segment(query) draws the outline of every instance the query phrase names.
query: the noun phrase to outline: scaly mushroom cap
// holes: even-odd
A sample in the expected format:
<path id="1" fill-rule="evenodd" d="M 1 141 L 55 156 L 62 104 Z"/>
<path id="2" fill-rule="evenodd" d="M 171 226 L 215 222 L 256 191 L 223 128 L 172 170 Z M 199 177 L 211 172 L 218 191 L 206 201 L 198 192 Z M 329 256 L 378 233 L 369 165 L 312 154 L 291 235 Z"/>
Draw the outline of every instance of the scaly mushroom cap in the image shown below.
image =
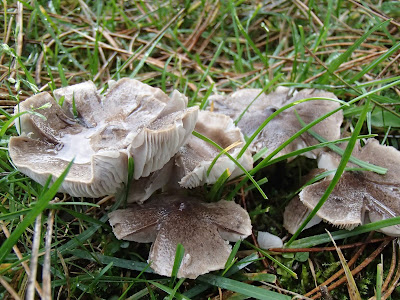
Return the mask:
<path id="1" fill-rule="evenodd" d="M 371 221 L 376 221 L 398 216 L 400 215 L 400 152 L 393 147 L 380 145 L 378 141 L 374 139 L 369 139 L 364 147 L 356 146 L 353 151 L 352 155 L 362 160 L 389 169 L 385 175 L 380 175 L 369 171 L 351 172 L 345 172 L 340 179 L 338 183 L 328 199 L 317 213 L 318 216 L 331 223 L 338 226 L 350 229 L 360 224 L 364 224 L 365 212 L 368 212 L 368 216 Z M 330 179 L 326 178 L 323 181 L 315 183 L 303 189 L 300 195 L 300 199 L 307 207 L 311 209 L 315 206 L 330 183 Z M 400 226 L 391 226 L 379 230 L 389 235 L 400 236 Z M 335 154 L 329 154 L 325 153 L 325 166 L 327 161 L 326 155 L 333 155 L 330 164 L 334 166 L 339 160 Z"/>
<path id="2" fill-rule="evenodd" d="M 191 188 L 199 186 L 206 183 L 210 184 L 214 183 L 227 168 L 233 177 L 240 175 L 243 173 L 227 155 L 221 155 L 213 167 L 209 175 L 207 177 L 207 171 L 215 157 L 220 154 L 220 150 L 216 148 L 212 145 L 192 135 L 184 146 L 179 151 L 175 157 L 176 165 L 181 177 L 180 186 L 187 188 Z M 240 141 L 240 143 L 227 152 L 235 158 L 240 151 L 245 142 L 242 134 L 239 128 L 235 126 L 231 118 L 225 115 L 206 111 L 200 111 L 197 123 L 196 122 L 195 130 L 218 144 L 224 149 Z M 248 171 L 252 168 L 253 161 L 250 152 L 246 151 L 244 155 L 237 161 Z"/>
<path id="3" fill-rule="evenodd" d="M 50 107 L 38 110 L 45 118 L 29 113 L 22 115 L 16 123 L 21 136 L 10 138 L 9 149 L 10 155 L 15 165 L 24 173 L 43 185 L 50 174 L 54 180 L 59 176 L 69 161 L 75 158 L 74 163 L 60 190 L 75 196 L 98 197 L 115 193 L 127 177 L 127 161 L 130 156 L 135 160 L 134 179 L 147 175 L 165 165 L 184 143 L 193 130 L 197 117 L 198 108 L 186 108 L 187 98 L 175 90 L 170 98 L 160 90 L 132 79 L 121 79 L 108 90 L 105 96 L 100 95 L 91 81 L 56 90 L 54 94 L 58 100 L 63 102 L 62 108 L 48 93 L 41 93 L 29 98 L 15 108 L 15 113 L 37 109 L 48 103 Z"/>
<path id="4" fill-rule="evenodd" d="M 256 99 L 252 105 L 251 102 L 261 93 L 262 89 L 245 89 L 234 93 L 226 97 L 220 96 L 214 96 L 210 97 L 210 102 L 213 101 L 214 105 L 214 111 L 223 113 L 228 115 L 235 120 L 241 115 L 248 105 L 251 105 L 248 110 L 244 113 L 237 125 L 247 137 L 252 135 L 261 124 L 274 112 L 278 109 L 286 105 L 306 98 L 317 97 L 321 97 L 337 99 L 335 95 L 329 92 L 307 89 L 297 93 L 292 97 L 289 96 L 289 89 L 281 87 L 274 92 L 268 95 L 263 94 Z M 266 157 L 294 134 L 302 128 L 302 127 L 295 113 L 295 110 L 302 120 L 307 124 L 315 120 L 325 114 L 339 107 L 339 103 L 333 101 L 319 100 L 314 100 L 297 104 L 294 106 L 282 112 L 268 123 L 254 141 L 251 146 L 251 152 L 257 152 L 264 148 L 269 149 L 262 157 Z M 340 128 L 343 118 L 341 110 L 313 127 L 312 129 L 327 140 L 334 140 L 340 138 Z M 311 135 L 305 133 L 288 145 L 277 155 L 280 156 L 305 147 L 319 143 Z M 314 159 L 320 150 L 317 149 L 304 155 Z"/>
<path id="5" fill-rule="evenodd" d="M 194 278 L 205 273 L 223 268 L 231 252 L 231 246 L 224 240 L 235 241 L 244 238 L 251 234 L 251 223 L 247 212 L 234 202 L 222 200 L 216 203 L 204 203 L 198 199 L 181 196 L 165 195 L 161 194 L 153 197 L 140 206 L 136 205 L 130 208 L 119 210 L 109 213 L 109 221 L 117 238 L 137 242 L 153 242 L 150 252 L 149 261 L 155 272 L 161 275 L 170 276 L 173 267 L 177 244 L 182 244 L 185 250 L 183 259 L 178 273 L 178 277 Z"/>

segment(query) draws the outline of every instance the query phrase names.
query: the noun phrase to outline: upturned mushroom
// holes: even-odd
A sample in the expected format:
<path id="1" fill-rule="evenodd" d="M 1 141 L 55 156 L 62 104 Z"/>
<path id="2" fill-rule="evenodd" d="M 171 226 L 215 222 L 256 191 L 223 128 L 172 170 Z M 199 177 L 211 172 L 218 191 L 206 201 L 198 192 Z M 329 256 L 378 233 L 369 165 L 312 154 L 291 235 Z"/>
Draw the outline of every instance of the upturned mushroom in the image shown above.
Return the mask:
<path id="1" fill-rule="evenodd" d="M 203 140 L 192 135 L 189 138 L 186 144 L 180 148 L 175 158 L 175 162 L 180 179 L 179 184 L 185 188 L 191 188 L 199 186 L 203 184 L 211 184 L 215 182 L 227 168 L 233 177 L 241 175 L 243 171 L 237 167 L 233 161 L 225 155 L 218 156 L 221 151 L 214 146 Z M 240 129 L 234 125 L 233 120 L 229 117 L 222 114 L 206 111 L 200 111 L 198 119 L 194 130 L 215 142 L 224 149 L 230 149 L 226 151 L 233 157 L 237 156 L 245 142 L 243 135 Z M 253 160 L 249 151 L 247 151 L 238 161 L 246 170 L 250 170 L 253 165 Z M 218 157 L 210 172 L 208 172 L 213 160 Z"/>
<path id="2" fill-rule="evenodd" d="M 28 113 L 20 116 L 16 123 L 21 136 L 10 138 L 9 149 L 10 157 L 19 170 L 43 185 L 51 174 L 54 181 L 73 158 L 75 162 L 59 190 L 74 196 L 97 197 L 115 193 L 127 179 L 127 157 L 134 157 L 134 179 L 145 176 L 163 167 L 185 142 L 193 130 L 197 117 L 198 107 L 187 108 L 187 98 L 176 90 L 169 97 L 159 89 L 151 87 L 134 79 L 121 79 L 110 87 L 104 96 L 99 93 L 92 82 L 87 82 L 60 89 L 54 92 L 56 99 L 62 102 L 62 107 L 46 92 L 31 97 L 14 108 L 16 113 L 38 109 L 46 104 L 51 104 L 39 111 L 44 118 Z"/>
<path id="3" fill-rule="evenodd" d="M 132 203 L 137 202 L 142 202 L 149 198 L 154 191 L 162 188 L 166 189 L 193 188 L 206 184 L 214 184 L 227 168 L 232 178 L 243 174 L 243 171 L 228 157 L 224 154 L 220 155 L 221 151 L 214 146 L 196 136 L 192 135 L 171 160 L 161 169 L 147 176 L 134 181 L 131 185 L 128 197 L 128 202 Z M 226 149 L 229 154 L 235 158 L 245 143 L 244 138 L 239 128 L 234 125 L 232 119 L 226 115 L 205 111 L 199 111 L 198 119 L 194 130 L 217 143 L 221 148 Z M 253 165 L 253 161 L 250 151 L 246 151 L 238 161 L 246 171 L 251 169 Z M 209 168 L 214 161 L 214 163 L 211 169 Z"/>
<path id="4" fill-rule="evenodd" d="M 386 219 L 400 215 L 400 204 L 399 200 L 400 196 L 400 152 L 393 147 L 389 146 L 380 145 L 378 141 L 374 139 L 369 139 L 363 148 L 358 144 L 354 149 L 352 155 L 363 161 L 383 167 L 388 169 L 386 174 L 382 175 L 369 171 L 345 171 L 327 200 L 317 213 L 317 216 L 326 221 L 342 228 L 351 229 L 361 224 Z M 299 195 L 301 201 L 307 209 L 313 209 L 325 191 L 331 181 L 330 177 L 305 187 Z M 329 152 L 325 152 L 321 156 L 319 167 L 334 168 L 338 166 L 341 157 Z M 388 235 L 400 236 L 400 227 L 397 225 L 380 229 L 380 231 Z M 299 208 L 301 211 L 305 208 Z"/>
<path id="5" fill-rule="evenodd" d="M 251 223 L 247 212 L 236 203 L 222 200 L 216 203 L 203 203 L 201 199 L 179 195 L 165 195 L 161 194 L 152 197 L 142 205 L 135 204 L 134 206 L 109 213 L 109 221 L 117 238 L 125 240 L 146 243 L 152 242 L 149 258 L 150 265 L 159 275 L 171 276 L 177 245 L 182 244 L 185 251 L 177 277 L 195 278 L 202 274 L 223 268 L 231 252 L 231 247 L 227 241 L 233 242 L 251 235 Z"/>
<path id="6" fill-rule="evenodd" d="M 262 93 L 262 89 L 242 89 L 227 96 L 215 95 L 211 96 L 209 100 L 213 105 L 214 111 L 226 114 L 235 120 L 239 120 L 237 124 L 245 136 L 251 136 L 268 117 L 278 109 L 290 103 L 294 103 L 302 99 L 318 97 L 333 99 L 338 99 L 333 93 L 311 89 L 306 89 L 296 93 L 292 96 L 289 95 L 289 89 L 284 87 L 279 87 L 276 91 L 267 95 Z M 273 118 L 263 129 L 254 140 L 250 146 L 250 150 L 255 153 L 267 147 L 267 151 L 262 155 L 265 157 L 275 150 L 294 134 L 302 128 L 295 111 L 305 123 L 309 123 L 329 112 L 339 107 L 339 103 L 334 101 L 316 100 L 299 103 L 290 108 L 283 111 Z M 343 120 L 343 113 L 340 111 L 323 120 L 312 128 L 313 130 L 327 140 L 334 140 L 340 138 L 340 127 Z M 319 143 L 310 134 L 304 133 L 287 146 L 276 155 L 279 156 Z M 317 149 L 303 155 L 314 159 L 321 149 Z"/>

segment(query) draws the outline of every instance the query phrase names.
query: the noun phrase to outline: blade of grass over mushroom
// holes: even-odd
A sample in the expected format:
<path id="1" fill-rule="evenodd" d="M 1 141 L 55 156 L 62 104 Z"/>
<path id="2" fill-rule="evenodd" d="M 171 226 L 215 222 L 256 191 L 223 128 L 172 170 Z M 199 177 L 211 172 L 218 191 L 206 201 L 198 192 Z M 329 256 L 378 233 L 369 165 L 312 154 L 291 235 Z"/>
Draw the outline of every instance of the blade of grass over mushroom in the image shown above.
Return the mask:
<path id="1" fill-rule="evenodd" d="M 133 157 L 129 157 L 128 162 L 128 176 L 126 184 L 125 197 L 123 201 L 123 204 L 124 208 L 126 207 L 130 186 L 134 176 L 134 161 Z"/>
<path id="2" fill-rule="evenodd" d="M 283 74 L 282 73 L 270 80 L 268 83 L 262 90 L 247 106 L 234 122 L 234 123 L 237 127 L 238 122 L 242 119 L 243 116 L 248 110 L 255 101 L 263 94 L 281 78 Z"/>
<path id="3" fill-rule="evenodd" d="M 306 131 L 343 108 L 347 103 L 338 108 L 324 115 L 310 123 L 304 127 L 292 136 L 273 151 L 265 158 L 252 169 L 248 172 L 253 175 L 254 174 L 263 168 L 268 165 L 272 157 L 273 157 L 293 141 Z M 247 176 L 238 184 L 234 188 L 227 198 L 229 200 L 233 198 L 244 184 L 247 182 Z M 287 106 L 285 106 L 273 113 L 270 117 L 266 119 L 265 124 L 262 124 L 259 128 L 261 132 L 261 127 L 265 127 L 267 122 L 283 110 Z M 246 145 L 248 144 L 250 143 L 246 143 Z M 313 98 L 308 98 L 311 99 Z M 303 99 L 306 100 L 308 99 Z"/>
<path id="4" fill-rule="evenodd" d="M 239 293 L 244 295 L 250 297 L 257 299 L 272 300 L 287 300 L 291 299 L 291 297 L 258 287 L 242 282 L 236 280 L 209 274 L 198 277 L 198 280 L 218 287 Z"/>
<path id="5" fill-rule="evenodd" d="M 217 161 L 222 155 L 226 153 L 233 148 L 240 145 L 243 142 L 239 141 L 236 141 L 236 142 L 230 145 L 224 149 L 214 158 L 209 167 L 207 170 L 207 175 L 208 177 L 212 169 Z"/>
<path id="6" fill-rule="evenodd" d="M 298 278 L 296 273 L 294 272 L 286 266 L 277 260 L 265 251 L 244 240 L 243 243 L 248 246 L 259 252 L 275 263 L 280 267 L 283 269 L 292 276 L 292 277 L 297 279 Z"/>
<path id="7" fill-rule="evenodd" d="M 171 275 L 170 287 L 172 287 L 177 277 L 179 269 L 181 265 L 184 255 L 185 250 L 182 244 L 178 243 L 176 247 L 175 257 L 173 266 L 172 270 Z"/>
<path id="8" fill-rule="evenodd" d="M 324 115 L 305 126 L 275 150 L 273 152 L 250 171 L 249 172 L 250 174 L 254 174 L 261 169 L 266 166 L 273 156 L 274 156 L 291 142 L 312 127 L 331 115 L 342 109 L 346 106 L 349 106 L 355 103 L 364 98 L 389 88 L 400 84 L 400 80 L 398 80 L 386 85 L 370 91 L 361 95 L 346 103 L 340 107 Z M 237 184 L 230 194 L 225 198 L 228 200 L 233 199 L 233 198 L 244 184 L 248 181 L 246 176 L 239 184 Z M 274 117 L 274 114 L 279 112 L 278 110 L 269 117 L 270 118 Z M 263 123 L 260 127 L 266 127 Z M 270 120 L 267 119 L 264 123 Z"/>
<path id="9" fill-rule="evenodd" d="M 233 162 L 234 162 L 236 166 L 242 170 L 247 177 L 256 187 L 260 193 L 264 198 L 265 199 L 267 199 L 267 197 L 261 188 L 257 183 L 255 180 L 249 173 L 237 160 L 238 159 L 233 158 L 229 153 L 225 152 L 224 154 Z M 210 139 L 199 133 L 193 130 L 192 134 L 197 137 L 201 139 L 214 146 L 221 151 L 225 150 L 224 149 L 216 143 Z"/>
<path id="10" fill-rule="evenodd" d="M 234 264 L 236 262 L 236 258 L 235 257 L 240 246 L 241 242 L 241 240 L 238 240 L 235 244 L 225 264 L 225 267 L 221 275 L 221 276 L 225 276 L 225 275 Z"/>
<path id="11" fill-rule="evenodd" d="M 0 138 L 2 138 L 11 124 L 18 118 L 25 114 L 31 114 L 39 117 L 45 120 L 46 120 L 46 117 L 39 113 L 35 111 L 36 110 L 44 109 L 50 107 L 51 105 L 52 104 L 48 103 L 44 105 L 34 110 L 33 110 L 29 110 L 18 113 L 12 116 L 3 124 L 1 129 L 0 132 Z"/>
<path id="12" fill-rule="evenodd" d="M 262 185 L 268 182 L 268 179 L 265 177 L 257 181 L 257 184 L 261 186 Z M 244 190 L 245 192 L 255 189 L 253 188 L 257 188 L 252 184 L 251 184 L 245 188 Z"/>
<path id="13" fill-rule="evenodd" d="M 324 84 L 327 82 L 329 76 L 338 69 L 340 65 L 344 63 L 352 54 L 370 35 L 381 27 L 389 23 L 390 21 L 391 20 L 386 20 L 376 25 L 369 30 L 365 33 L 352 45 L 343 53 L 336 59 L 332 61 L 332 62 L 329 66 L 326 74 L 320 78 L 319 83 Z"/>
<path id="14" fill-rule="evenodd" d="M 263 164 L 263 167 L 265 167 L 287 159 L 291 157 L 294 157 L 313 150 L 320 148 L 334 146 L 339 143 L 347 142 L 351 137 L 345 137 L 347 138 L 342 138 L 337 140 L 331 141 L 322 142 L 318 144 L 311 146 L 306 147 L 289 153 L 278 157 L 279 158 L 272 159 Z M 373 171 L 376 167 L 380 172 L 384 172 L 385 168 L 375 166 L 375 165 L 360 161 L 360 163 L 364 164 L 366 170 L 371 170 Z M 361 135 L 356 138 L 358 139 L 363 139 L 372 138 L 378 136 L 375 134 L 371 134 L 367 135 Z M 357 159 L 352 156 L 351 155 L 351 159 L 355 159 L 356 160 Z M 340 150 L 344 151 L 343 149 L 339 148 Z"/>
<path id="15" fill-rule="evenodd" d="M 294 241 L 304 228 L 315 215 L 328 198 L 331 193 L 338 182 L 349 160 L 356 142 L 357 140 L 357 136 L 359 135 L 367 114 L 370 100 L 367 97 L 366 104 L 357 122 L 351 137 L 339 164 L 336 172 L 325 192 L 315 207 L 306 218 L 288 242 L 287 245 L 288 247 Z"/>
<path id="16" fill-rule="evenodd" d="M 213 201 L 215 201 L 219 200 L 220 197 L 219 196 L 224 185 L 227 180 L 230 176 L 231 174 L 229 170 L 230 169 L 226 169 L 217 180 L 213 185 L 209 193 L 208 194 L 208 198 Z"/>
<path id="17" fill-rule="evenodd" d="M 257 159 L 260 159 L 267 151 L 268 153 L 268 148 L 265 147 L 263 148 L 255 154 L 253 156 L 253 161 L 255 162 L 259 160 Z"/>
<path id="18" fill-rule="evenodd" d="M 349 159 L 349 161 L 354 163 L 367 170 L 375 172 L 379 174 L 385 174 L 387 173 L 387 169 L 382 167 L 371 164 L 363 161 L 351 155 Z M 331 143 L 326 145 L 329 148 L 335 152 L 343 156 L 345 150 Z M 322 143 L 326 143 L 328 141 L 319 135 L 315 132 L 309 128 L 308 132 L 316 139 Z M 296 111 L 295 113 L 299 121 L 303 127 L 307 125 L 306 124 L 300 117 Z M 358 140 L 361 137 L 357 137 Z"/>
<path id="19" fill-rule="evenodd" d="M 309 101 L 316 100 L 324 100 L 337 102 L 341 104 L 343 105 L 341 106 L 348 106 L 349 104 L 341 100 L 337 99 L 322 97 L 309 97 L 311 98 L 307 98 L 296 101 L 288 104 L 280 108 L 270 115 L 258 128 L 248 139 L 246 143 L 242 149 L 239 153 L 237 157 L 238 160 L 244 153 L 253 141 L 257 136 L 271 120 L 282 112 L 298 104 Z M 329 116 L 343 108 L 339 107 L 331 112 L 331 113 L 326 114 L 318 119 L 311 123 L 309 124 L 316 124 Z"/>
<path id="20" fill-rule="evenodd" d="M 31 225 L 39 214 L 44 210 L 45 210 L 49 202 L 53 199 L 57 192 L 63 181 L 67 175 L 74 161 L 71 161 L 63 172 L 60 176 L 54 183 L 45 193 L 41 194 L 34 206 L 32 207 L 31 211 L 27 213 L 25 217 L 14 230 L 11 234 L 9 238 L 7 238 L 0 248 L 0 265 L 9 253 L 12 247 L 18 242 L 19 238 L 23 233 L 27 227 Z"/>

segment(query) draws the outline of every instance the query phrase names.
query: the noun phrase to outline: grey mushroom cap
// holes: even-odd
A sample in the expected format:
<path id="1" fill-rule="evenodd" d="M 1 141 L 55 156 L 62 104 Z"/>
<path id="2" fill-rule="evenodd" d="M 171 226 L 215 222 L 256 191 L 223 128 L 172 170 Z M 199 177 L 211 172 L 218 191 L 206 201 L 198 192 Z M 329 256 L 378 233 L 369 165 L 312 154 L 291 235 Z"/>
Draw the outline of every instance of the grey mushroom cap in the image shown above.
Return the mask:
<path id="1" fill-rule="evenodd" d="M 388 169 L 387 173 L 383 175 L 378 174 L 368 171 L 346 172 L 343 174 L 335 188 L 327 200 L 318 212 L 317 215 L 326 221 L 340 227 L 351 229 L 358 225 L 366 223 L 367 220 L 374 221 L 386 219 L 393 217 L 400 216 L 400 152 L 393 147 L 380 145 L 378 141 L 374 139 L 368 139 L 364 147 L 357 145 L 353 151 L 352 155 L 362 160 Z M 325 179 L 304 188 L 300 195 L 300 199 L 304 205 L 311 209 L 315 207 L 330 182 L 329 177 Z M 386 234 L 396 236 L 400 236 L 400 226 L 396 225 L 379 229 Z M 339 160 L 335 154 L 325 154 L 325 160 L 327 155 L 332 155 L 331 165 L 334 165 Z"/>
<path id="2" fill-rule="evenodd" d="M 279 87 L 276 91 L 267 95 L 261 94 L 252 104 L 252 101 L 263 91 L 260 89 L 246 89 L 239 91 L 227 96 L 213 96 L 209 98 L 214 104 L 214 111 L 224 113 L 236 120 L 241 116 L 238 126 L 246 136 L 252 135 L 261 124 L 274 112 L 278 109 L 286 105 L 306 98 L 321 97 L 333 99 L 338 99 L 333 93 L 311 89 L 306 89 L 296 93 L 294 96 L 289 96 L 289 88 Z M 307 124 L 340 106 L 339 102 L 322 100 L 313 100 L 296 104 L 292 107 L 282 112 L 271 120 L 264 128 L 252 143 L 251 148 L 251 152 L 258 152 L 264 148 L 268 149 L 263 157 L 268 156 L 271 152 L 275 150 L 294 134 L 300 130 L 302 126 L 297 117 L 295 111 L 303 121 Z M 343 120 L 343 113 L 339 111 L 316 125 L 311 129 L 328 140 L 334 140 L 340 138 L 340 127 Z M 279 156 L 319 143 L 310 134 L 304 133 L 276 155 Z M 321 149 L 317 149 L 310 152 L 303 154 L 314 159 Z M 242 115 L 248 105 L 249 109 Z"/>
<path id="3" fill-rule="evenodd" d="M 9 145 L 10 157 L 19 170 L 43 185 L 51 174 L 54 180 L 60 175 L 66 165 L 74 158 L 74 163 L 59 191 L 68 193 L 74 196 L 97 197 L 115 193 L 127 179 L 127 165 L 128 157 L 133 157 L 135 163 L 134 176 L 137 179 L 163 167 L 185 142 L 193 130 L 197 119 L 198 107 L 186 108 L 187 98 L 175 90 L 169 97 L 160 90 L 132 79 L 121 79 L 110 88 L 104 96 L 100 94 L 92 82 L 87 82 L 60 89 L 54 92 L 56 99 L 63 102 L 62 107 L 47 93 L 41 93 L 29 98 L 15 108 L 16 112 L 37 110 L 44 118 L 31 113 L 23 114 L 16 122 L 21 137 L 11 137 Z"/>
<path id="4" fill-rule="evenodd" d="M 180 148 L 179 152 L 175 155 L 175 163 L 177 166 L 177 171 L 180 175 L 181 179 L 179 183 L 183 188 L 191 188 L 199 186 L 203 184 L 214 184 L 224 171 L 228 169 L 232 177 L 241 175 L 243 172 L 230 158 L 225 155 L 221 155 L 207 176 L 207 172 L 215 157 L 219 155 L 221 151 L 212 145 L 205 141 L 192 135 L 184 146 Z M 236 158 L 245 143 L 244 138 L 239 128 L 235 126 L 231 118 L 222 114 L 205 111 L 200 111 L 197 123 L 194 130 L 214 141 L 224 149 L 233 146 L 228 152 L 232 156 Z M 242 157 L 237 160 L 246 170 L 250 170 L 253 165 L 253 160 L 249 151 L 246 151 Z"/>
<path id="5" fill-rule="evenodd" d="M 251 234 L 251 223 L 247 212 L 236 203 L 222 200 L 216 203 L 203 203 L 200 199 L 174 195 L 164 195 L 160 194 L 151 198 L 142 205 L 135 205 L 130 208 L 119 210 L 109 213 L 109 221 L 117 238 L 137 242 L 153 242 L 150 252 L 149 261 L 154 271 L 160 275 L 171 276 L 177 244 L 182 244 L 185 250 L 183 259 L 177 277 L 195 278 L 202 274 L 223 268 L 231 252 L 231 247 L 227 241 L 236 241 L 244 238 Z"/>
<path id="6" fill-rule="evenodd" d="M 285 208 L 283 219 L 283 225 L 289 233 L 294 234 L 308 216 L 310 214 L 311 210 L 301 202 L 297 194 L 288 204 Z M 319 216 L 314 216 L 306 226 L 303 230 L 305 230 L 320 223 L 322 220 Z"/>

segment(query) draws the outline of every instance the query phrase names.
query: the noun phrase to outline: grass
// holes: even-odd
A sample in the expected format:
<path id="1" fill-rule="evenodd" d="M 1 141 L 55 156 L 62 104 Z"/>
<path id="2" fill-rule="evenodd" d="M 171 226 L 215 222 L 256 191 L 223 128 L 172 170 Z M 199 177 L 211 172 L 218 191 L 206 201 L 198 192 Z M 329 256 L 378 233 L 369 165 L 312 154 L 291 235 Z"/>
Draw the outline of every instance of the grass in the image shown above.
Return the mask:
<path id="1" fill-rule="evenodd" d="M 92 79 L 99 88 L 106 87 L 109 79 L 132 77 L 170 93 L 175 88 L 188 96 L 190 104 L 206 108 L 210 94 L 235 91 L 240 88 L 259 88 L 270 91 L 280 85 L 295 88 L 318 88 L 330 91 L 343 101 L 342 109 L 346 118 L 341 130 L 349 143 L 330 189 L 339 178 L 350 155 L 353 144 L 360 135 L 375 135 L 382 143 L 399 148 L 400 108 L 400 52 L 400 6 L 398 1 L 307 1 L 267 1 L 254 3 L 250 1 L 162 1 L 92 1 L 87 6 L 81 1 L 4 1 L 0 11 L 0 30 L 2 41 L 0 52 L 0 197 L 0 299 L 32 297 L 32 292 L 46 299 L 115 299 L 204 298 L 244 299 L 248 298 L 287 299 L 297 294 L 313 297 L 319 293 L 314 286 L 333 279 L 340 270 L 340 261 L 330 243 L 330 239 L 323 227 L 328 228 L 347 261 L 361 298 L 375 297 L 383 299 L 400 297 L 396 283 L 400 276 L 396 255 L 398 247 L 380 234 L 372 231 L 385 226 L 400 223 L 399 217 L 362 226 L 352 231 L 339 230 L 328 225 L 310 229 L 291 237 L 291 248 L 281 252 L 266 252 L 256 255 L 257 243 L 252 237 L 235 247 L 236 257 L 230 257 L 226 270 L 202 276 L 195 280 L 174 280 L 153 274 L 146 261 L 150 245 L 117 240 L 112 233 L 104 212 L 124 204 L 125 194 L 101 199 L 83 199 L 61 194 L 54 198 L 56 185 L 44 188 L 16 170 L 9 158 L 7 148 L 9 137 L 17 134 L 14 126 L 13 107 L 39 91 L 51 92 L 56 88 Z M 209 194 L 212 201 L 217 198 L 234 199 L 245 207 L 251 216 L 254 231 L 265 230 L 278 235 L 288 241 L 290 236 L 282 226 L 282 214 L 289 197 L 300 188 L 300 177 L 316 165 L 313 161 L 300 156 L 289 163 L 270 155 L 239 181 L 230 182 L 226 171 L 215 186 L 200 188 L 200 192 Z M 346 286 L 327 282 L 329 292 L 336 299 L 350 298 Z M 38 265 L 36 283 L 28 276 L 36 267 L 29 262 L 34 253 L 34 239 L 38 245 Z M 45 248 L 47 227 L 54 222 L 52 239 L 46 238 L 50 248 Z M 41 215 L 42 231 L 35 230 L 35 219 Z M 369 239 L 374 246 L 366 246 Z M 328 190 L 321 202 L 329 196 Z M 245 198 L 242 190 L 249 191 Z"/>

